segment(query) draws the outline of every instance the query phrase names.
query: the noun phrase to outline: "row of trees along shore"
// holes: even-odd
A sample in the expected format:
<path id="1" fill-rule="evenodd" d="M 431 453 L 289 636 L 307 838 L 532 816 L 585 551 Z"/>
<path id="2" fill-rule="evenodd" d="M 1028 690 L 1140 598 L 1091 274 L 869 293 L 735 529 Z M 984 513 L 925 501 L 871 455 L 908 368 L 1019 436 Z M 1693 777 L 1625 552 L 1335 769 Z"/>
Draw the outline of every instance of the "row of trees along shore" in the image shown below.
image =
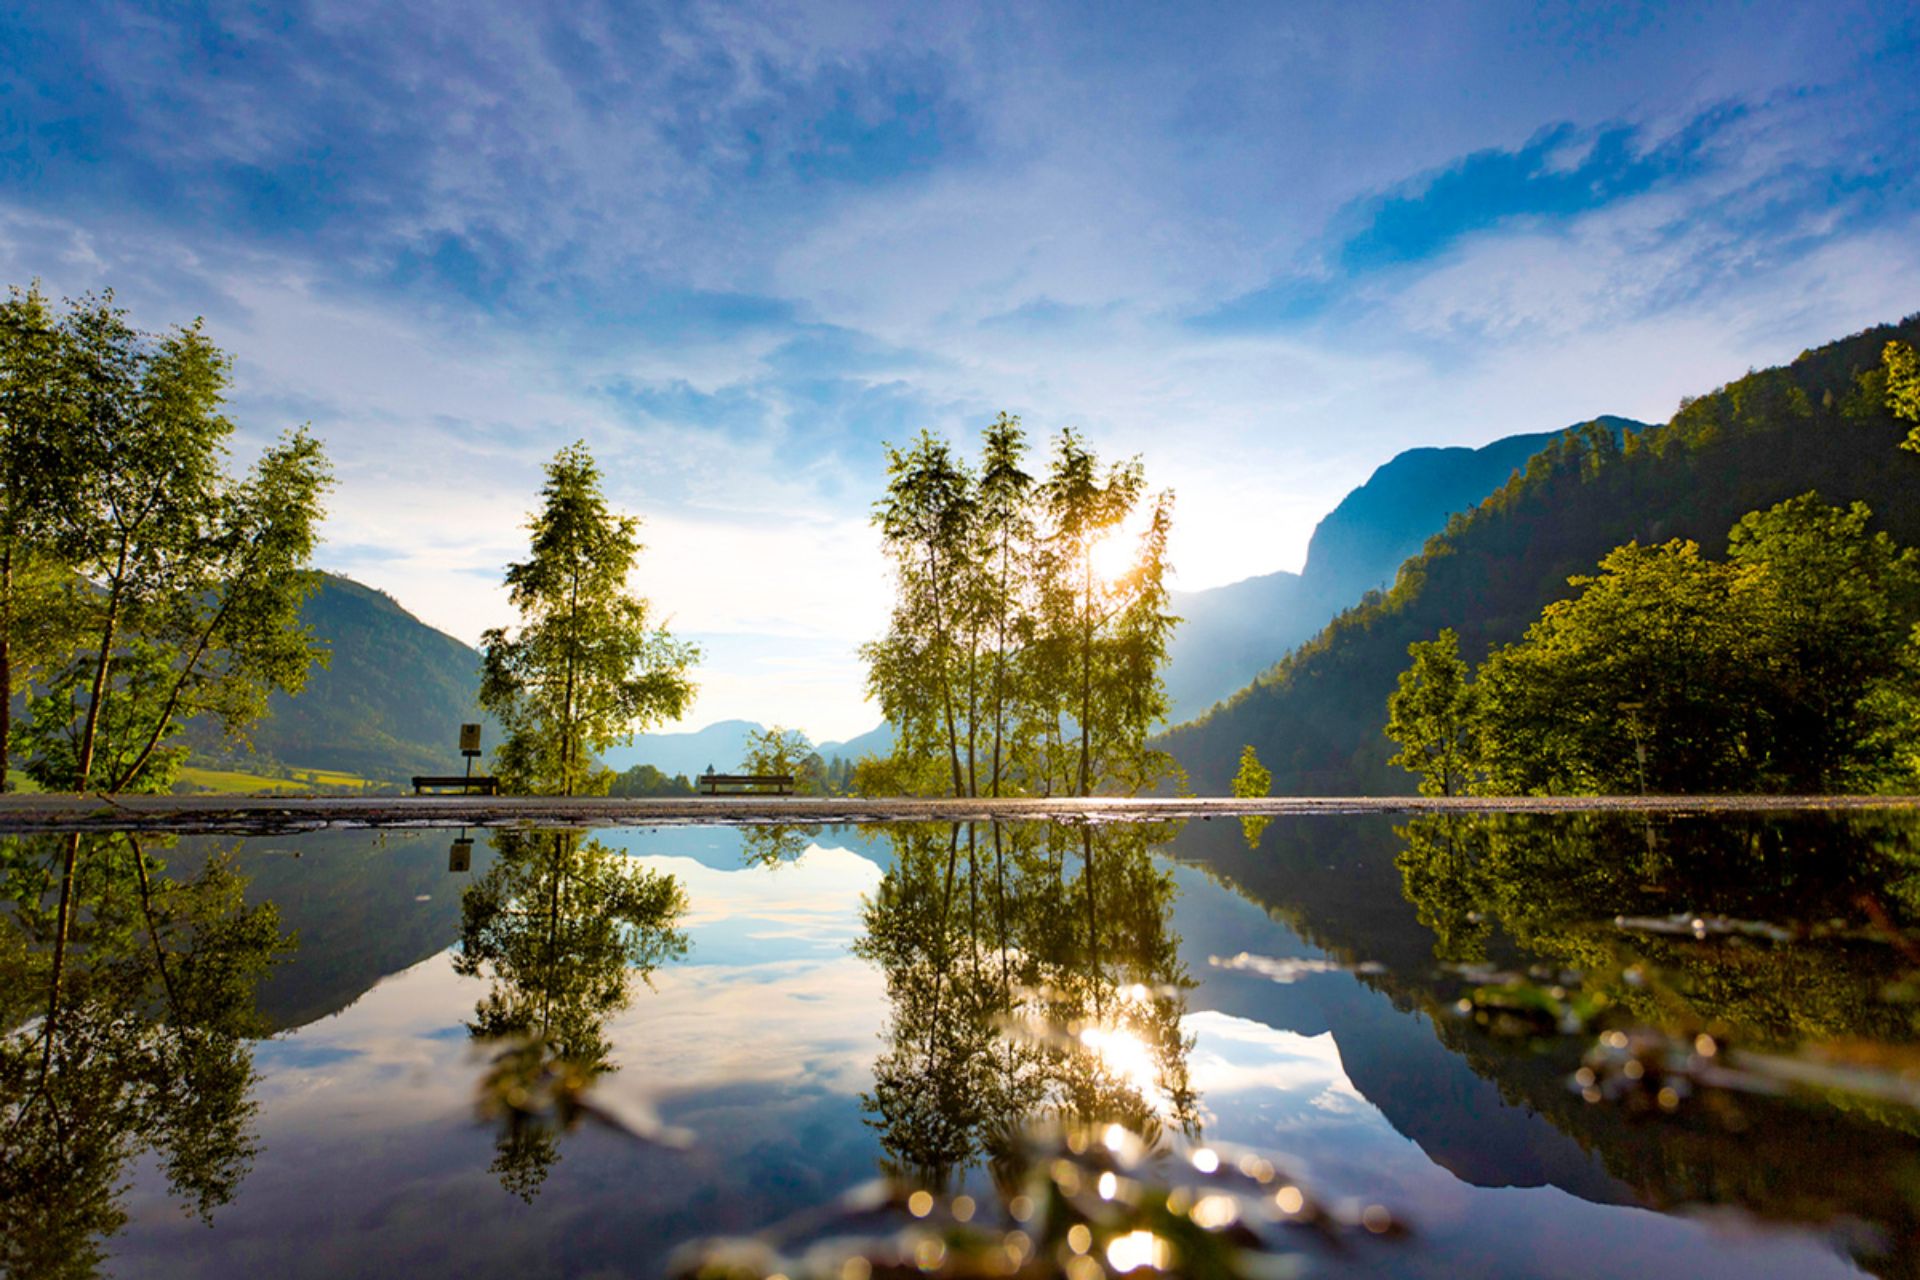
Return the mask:
<path id="1" fill-rule="evenodd" d="M 906 448 L 887 448 L 888 485 L 873 515 L 893 570 L 896 592 L 888 633 L 863 647 L 869 688 L 896 734 L 890 757 L 862 763 L 855 784 L 865 793 L 969 796 L 1088 795 L 1103 789 L 1131 792 L 1153 784 L 1173 769 L 1171 758 L 1147 745 L 1150 730 L 1169 710 L 1160 675 L 1175 619 L 1168 611 L 1166 546 L 1172 518 L 1171 493 L 1150 494 L 1138 458 L 1104 466 L 1076 432 L 1064 429 L 1055 439 L 1044 477 L 1030 475 L 1019 418 L 1002 414 L 985 431 L 978 465 L 969 465 L 946 440 L 924 432 Z"/>
<path id="2" fill-rule="evenodd" d="M 1400 747 L 1391 762 L 1419 775 L 1423 794 L 1517 794 L 1910 791 L 1920 784 L 1920 553 L 1875 530 L 1865 502 L 1833 507 L 1811 492 L 1745 515 L 1730 529 L 1725 560 L 1710 560 L 1692 540 L 1622 544 L 1601 561 L 1598 574 L 1571 578 L 1576 595 L 1549 605 L 1518 641 L 1494 648 L 1475 671 L 1462 656 L 1454 629 L 1408 646 L 1412 662 L 1388 701 L 1387 736 Z M 1916 425 L 1900 447 L 1920 453 L 1920 363 L 1910 345 L 1892 341 L 1860 390 Z"/>
<path id="3" fill-rule="evenodd" d="M 46 789 L 148 792 L 166 790 L 185 758 L 184 725 L 199 716 L 236 738 L 264 713 L 271 690 L 298 691 L 320 652 L 299 621 L 299 605 L 315 582 L 308 569 L 331 472 L 319 443 L 301 428 L 265 448 L 243 476 L 228 470 L 234 427 L 223 411 L 231 364 L 196 322 L 157 334 L 135 330 L 109 294 L 53 305 L 35 288 L 12 290 L 0 308 L 0 775 L 19 752 L 28 776 Z M 12 723 L 16 697 L 25 700 L 24 725 Z"/>

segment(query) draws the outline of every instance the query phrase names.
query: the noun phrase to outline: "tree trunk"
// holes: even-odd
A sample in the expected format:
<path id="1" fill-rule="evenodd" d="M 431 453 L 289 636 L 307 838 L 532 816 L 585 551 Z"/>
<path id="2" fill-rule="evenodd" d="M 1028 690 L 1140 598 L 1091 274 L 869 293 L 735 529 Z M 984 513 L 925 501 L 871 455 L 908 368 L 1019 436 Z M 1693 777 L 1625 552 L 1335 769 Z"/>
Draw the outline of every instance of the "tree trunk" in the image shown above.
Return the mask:
<path id="1" fill-rule="evenodd" d="M 14 612 L 13 549 L 10 541 L 0 552 L 0 793 L 7 789 L 6 778 L 10 762 L 11 714 L 11 697 L 13 690 L 13 677 L 11 644 Z"/>
<path id="2" fill-rule="evenodd" d="M 120 586 L 117 578 L 109 597 L 107 615 L 103 628 L 87 713 L 84 723 L 76 768 L 75 789 L 84 792 L 89 785 L 102 704 L 106 695 L 113 645 L 117 637 L 117 627 L 120 602 Z M 121 565 L 124 572 L 124 551 Z"/>

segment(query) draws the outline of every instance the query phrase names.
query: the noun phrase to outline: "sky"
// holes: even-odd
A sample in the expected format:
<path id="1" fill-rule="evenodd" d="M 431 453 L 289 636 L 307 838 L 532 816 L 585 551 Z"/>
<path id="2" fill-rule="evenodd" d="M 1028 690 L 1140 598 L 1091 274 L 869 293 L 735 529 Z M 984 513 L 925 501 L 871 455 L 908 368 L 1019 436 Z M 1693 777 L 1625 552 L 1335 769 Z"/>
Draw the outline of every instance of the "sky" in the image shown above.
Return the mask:
<path id="1" fill-rule="evenodd" d="M 1558 428 L 1607 412 L 1663 422 L 1681 399 L 1825 341 L 1920 310 L 1920 9 L 1906 2 L 1824 4 L 666 4 L 452 0 L 296 4 L 0 0 L 0 259 L 7 281 L 70 296 L 110 287 L 136 324 L 155 331 L 199 317 L 233 360 L 237 461 L 301 422 L 323 439 L 337 473 L 318 564 L 386 591 L 424 620 L 469 642 L 512 619 L 500 576 L 525 549 L 542 467 L 567 442 L 588 442 L 616 505 L 641 517 L 647 549 L 632 582 L 675 633 L 702 644 L 701 696 L 680 728 L 738 716 L 842 739 L 874 726 L 856 647 L 885 629 L 890 587 L 869 516 L 884 479 L 884 447 L 928 428 L 970 448 L 997 411 L 1018 413 L 1037 442 L 1073 425 L 1107 458 L 1140 455 L 1151 484 L 1175 491 L 1174 585 L 1192 591 L 1302 564 L 1314 523 L 1397 451 Z"/>

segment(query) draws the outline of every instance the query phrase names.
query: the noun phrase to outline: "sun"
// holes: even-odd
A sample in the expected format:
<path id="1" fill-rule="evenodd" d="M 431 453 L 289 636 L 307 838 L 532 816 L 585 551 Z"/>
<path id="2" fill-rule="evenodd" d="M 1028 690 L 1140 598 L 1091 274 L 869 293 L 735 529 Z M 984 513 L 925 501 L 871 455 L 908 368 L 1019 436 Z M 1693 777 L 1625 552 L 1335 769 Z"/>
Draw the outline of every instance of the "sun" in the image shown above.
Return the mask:
<path id="1" fill-rule="evenodd" d="M 1101 582 L 1111 584 L 1126 576 L 1136 566 L 1137 540 L 1125 529 L 1116 528 L 1095 541 L 1089 549 L 1089 560 L 1094 574 Z"/>

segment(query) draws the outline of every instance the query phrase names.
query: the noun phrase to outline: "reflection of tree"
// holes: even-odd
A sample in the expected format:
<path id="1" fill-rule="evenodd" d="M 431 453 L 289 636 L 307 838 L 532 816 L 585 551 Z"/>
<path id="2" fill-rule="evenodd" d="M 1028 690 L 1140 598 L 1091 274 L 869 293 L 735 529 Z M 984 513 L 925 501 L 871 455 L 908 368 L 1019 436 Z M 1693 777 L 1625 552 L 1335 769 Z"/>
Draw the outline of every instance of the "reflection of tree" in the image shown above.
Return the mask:
<path id="1" fill-rule="evenodd" d="M 1726 1024 L 1751 1041 L 1781 1045 L 1851 1036 L 1908 1041 L 1920 1034 L 1913 1003 L 1888 1003 L 1880 994 L 1908 977 L 1913 965 L 1905 950 L 1887 941 L 1920 925 L 1920 843 L 1913 824 L 1815 815 L 1748 821 L 1676 822 L 1657 825 L 1582 814 L 1560 821 L 1494 816 L 1418 818 L 1399 830 L 1408 844 L 1400 859 L 1406 895 L 1436 934 L 1442 959 L 1479 959 L 1494 923 L 1525 952 L 1584 971 L 1590 984 L 1647 1022 L 1671 1022 L 1679 1008 L 1689 1018 Z M 1708 940 L 1620 927 L 1619 918 L 1674 918 L 1740 922 Z"/>
<path id="2" fill-rule="evenodd" d="M 509 1118 L 493 1168 L 509 1191 L 531 1200 L 559 1154 L 552 1126 L 537 1121 L 528 1100 L 541 1087 L 575 1099 L 599 1076 L 615 1069 L 604 1024 L 629 1004 L 632 980 L 685 953 L 686 937 L 673 926 L 687 904 L 676 879 L 638 866 L 614 850 L 574 833 L 497 832 L 492 838 L 499 858 L 462 896 L 463 931 L 454 966 L 463 976 L 486 976 L 492 983 L 468 1026 L 474 1039 L 503 1046 L 494 1082 Z"/>
<path id="3" fill-rule="evenodd" d="M 218 859 L 189 882 L 164 877 L 160 863 L 130 836 L 74 836 L 0 842 L 0 888 L 6 903 L 0 945 L 0 1099 L 0 1273 L 27 1276 L 95 1275 L 103 1259 L 103 1241 L 126 1221 L 116 1199 L 130 1162 L 144 1151 L 155 1156 L 173 1193 L 205 1220 L 232 1196 L 254 1156 L 251 1041 L 267 1031 L 253 1004 L 255 987 L 278 953 L 290 947 L 271 905 L 244 906 L 244 880 Z"/>
<path id="4" fill-rule="evenodd" d="M 866 935 L 855 948 L 886 974 L 892 1010 L 888 1047 L 875 1064 L 875 1089 L 864 1099 L 896 1170 L 939 1187 L 980 1156 L 1001 1168 L 1026 1123 L 1048 1112 L 1082 1123 L 1117 1121 L 1145 1133 L 1168 1121 L 1191 1130 L 1197 1105 L 1187 1081 L 1186 1058 L 1192 1042 L 1180 1029 L 1187 978 L 1170 927 L 1173 881 L 1151 863 L 1146 828 L 976 827 L 891 828 L 896 862 L 865 909 Z"/>

